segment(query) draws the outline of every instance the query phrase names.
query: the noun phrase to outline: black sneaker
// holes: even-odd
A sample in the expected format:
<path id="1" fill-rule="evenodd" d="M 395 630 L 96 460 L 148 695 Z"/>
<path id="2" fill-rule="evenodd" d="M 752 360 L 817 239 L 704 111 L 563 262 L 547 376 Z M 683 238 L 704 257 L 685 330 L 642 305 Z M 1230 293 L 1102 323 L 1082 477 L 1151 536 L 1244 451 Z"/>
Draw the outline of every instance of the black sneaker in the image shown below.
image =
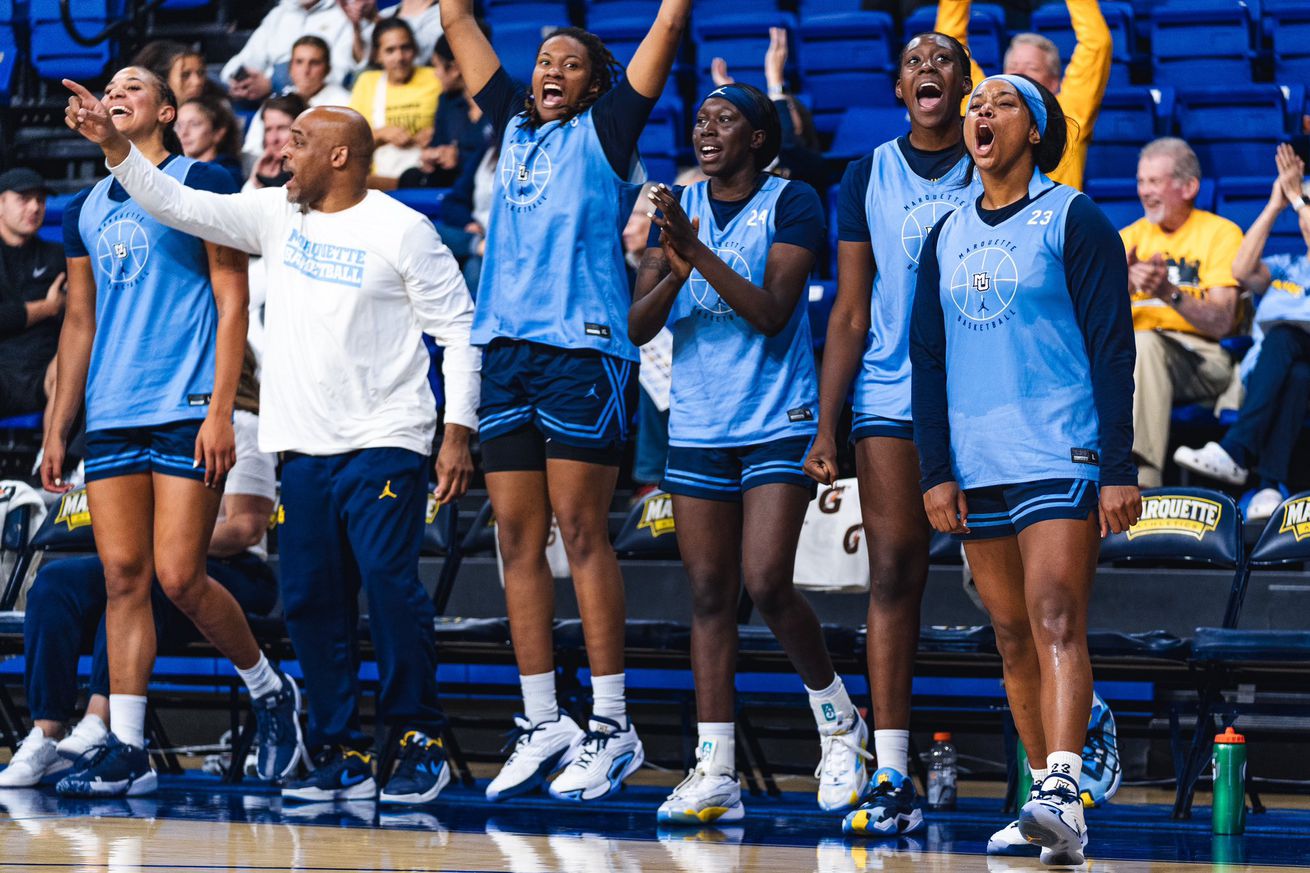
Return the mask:
<path id="1" fill-rule="evenodd" d="M 87 750 L 72 771 L 57 783 L 56 790 L 59 795 L 67 797 L 125 797 L 153 793 L 157 788 L 157 778 L 145 749 L 123 743 L 111 732 L 106 736 L 104 744 Z"/>
<path id="2" fill-rule="evenodd" d="M 440 739 L 432 739 L 418 731 L 408 731 L 401 740 L 399 758 L 395 771 L 381 792 L 380 802 L 386 804 L 423 804 L 434 800 L 451 779 L 450 768 Z"/>
<path id="3" fill-rule="evenodd" d="M 315 760 L 315 768 L 307 778 L 285 785 L 280 792 L 284 801 L 307 802 L 370 799 L 376 794 L 376 783 L 373 777 L 372 755 L 366 753 L 344 748 L 331 748 L 320 754 Z"/>
<path id="4" fill-rule="evenodd" d="M 290 677 L 278 671 L 283 684 L 279 691 L 256 698 L 251 703 L 258 723 L 255 742 L 259 778 L 271 781 L 279 781 L 292 774 L 302 758 L 303 738 L 298 716 L 301 700 L 298 688 Z"/>

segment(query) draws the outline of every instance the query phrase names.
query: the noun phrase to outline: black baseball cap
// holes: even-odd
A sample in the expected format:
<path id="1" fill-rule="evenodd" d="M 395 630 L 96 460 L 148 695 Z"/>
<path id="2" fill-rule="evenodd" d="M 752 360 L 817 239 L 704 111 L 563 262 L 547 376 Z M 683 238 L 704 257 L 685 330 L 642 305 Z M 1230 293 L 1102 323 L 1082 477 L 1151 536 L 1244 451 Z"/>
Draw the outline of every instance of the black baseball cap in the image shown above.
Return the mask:
<path id="1" fill-rule="evenodd" d="M 50 193 L 51 189 L 41 175 L 29 168 L 19 167 L 0 173 L 0 194 L 11 191 L 18 192 L 23 192 L 39 190 L 46 193 Z"/>

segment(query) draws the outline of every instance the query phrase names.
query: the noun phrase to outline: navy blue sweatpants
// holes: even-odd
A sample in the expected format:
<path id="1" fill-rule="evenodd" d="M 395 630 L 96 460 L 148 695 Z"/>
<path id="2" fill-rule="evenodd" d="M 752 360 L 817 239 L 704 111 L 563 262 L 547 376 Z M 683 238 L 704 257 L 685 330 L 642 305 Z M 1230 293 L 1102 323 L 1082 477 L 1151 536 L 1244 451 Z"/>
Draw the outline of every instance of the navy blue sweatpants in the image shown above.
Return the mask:
<path id="1" fill-rule="evenodd" d="M 281 497 L 284 514 L 279 535 L 281 593 L 288 631 L 303 671 L 308 711 L 308 743 L 313 750 L 327 745 L 365 746 L 368 742 L 359 727 L 358 688 L 358 600 L 361 584 L 367 600 L 370 632 L 379 669 L 381 718 L 387 725 L 420 730 L 439 737 L 446 720 L 437 700 L 434 607 L 418 576 L 418 564 L 428 485 L 425 457 L 399 448 L 373 448 L 332 456 L 285 455 L 283 467 Z"/>
<path id="2" fill-rule="evenodd" d="M 24 619 L 25 653 L 25 688 L 33 719 L 69 722 L 74 714 L 77 696 L 77 664 L 79 654 L 90 645 L 93 657 L 88 693 L 108 695 L 110 690 L 104 619 L 106 596 L 103 566 L 96 555 L 54 561 L 43 566 L 29 591 Z M 207 573 L 229 591 L 247 614 L 266 615 L 277 603 L 277 583 L 267 564 L 253 555 L 245 554 L 228 559 L 208 559 Z M 199 639 L 199 633 L 156 583 L 152 586 L 152 603 L 157 640 L 165 645 Z"/>

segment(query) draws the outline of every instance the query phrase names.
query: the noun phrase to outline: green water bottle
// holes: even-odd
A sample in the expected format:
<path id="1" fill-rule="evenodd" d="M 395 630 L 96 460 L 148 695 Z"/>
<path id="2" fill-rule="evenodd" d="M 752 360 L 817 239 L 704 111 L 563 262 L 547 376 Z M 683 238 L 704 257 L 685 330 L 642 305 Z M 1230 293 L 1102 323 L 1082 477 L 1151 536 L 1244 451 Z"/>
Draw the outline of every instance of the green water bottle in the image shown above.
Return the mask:
<path id="1" fill-rule="evenodd" d="M 1025 748 L 1021 739 L 1016 739 L 1016 757 L 1018 769 L 1016 787 L 1016 804 L 1019 809 L 1027 802 L 1033 781 L 1030 763 Z"/>
<path id="2" fill-rule="evenodd" d="M 1213 754 L 1213 770 L 1214 774 L 1212 816 L 1212 830 L 1214 834 L 1227 835 L 1243 834 L 1246 810 L 1245 797 L 1245 785 L 1247 754 L 1244 736 L 1235 732 L 1232 727 L 1227 727 L 1223 734 L 1216 736 Z"/>

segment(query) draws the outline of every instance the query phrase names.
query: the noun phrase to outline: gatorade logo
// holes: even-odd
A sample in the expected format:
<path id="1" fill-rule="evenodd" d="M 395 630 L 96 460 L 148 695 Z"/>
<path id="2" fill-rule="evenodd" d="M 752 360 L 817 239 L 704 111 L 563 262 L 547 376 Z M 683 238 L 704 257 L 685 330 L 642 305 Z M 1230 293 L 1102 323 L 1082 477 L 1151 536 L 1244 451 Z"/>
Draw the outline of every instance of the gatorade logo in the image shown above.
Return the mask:
<path id="1" fill-rule="evenodd" d="M 637 528 L 640 530 L 649 528 L 652 538 L 657 538 L 667 533 L 675 532 L 675 521 L 673 515 L 671 496 L 665 493 L 656 493 L 649 497 L 643 505 L 642 516 Z"/>
<path id="2" fill-rule="evenodd" d="M 55 520 L 55 524 L 64 524 L 69 531 L 91 525 L 91 518 L 86 493 L 83 489 L 68 493 L 62 497 Z"/>
<path id="3" fill-rule="evenodd" d="M 818 508 L 821 513 L 826 514 L 834 514 L 840 511 L 842 503 L 843 496 L 846 486 L 834 486 L 820 494 L 818 501 Z"/>
<path id="4" fill-rule="evenodd" d="M 836 720 L 837 716 L 834 705 L 826 702 L 822 704 L 821 710 L 825 721 L 832 721 Z"/>
<path id="5" fill-rule="evenodd" d="M 860 539 L 863 529 L 862 523 L 854 525 L 847 529 L 843 536 L 842 545 L 845 553 L 852 555 L 858 552 L 860 544 Z"/>
<path id="6" fill-rule="evenodd" d="M 1292 533 L 1297 543 L 1310 536 L 1310 497 L 1305 497 L 1289 503 L 1285 505 L 1282 522 L 1279 529 L 1279 533 Z"/>
<path id="7" fill-rule="evenodd" d="M 1177 534 L 1191 536 L 1198 540 L 1216 529 L 1222 516 L 1222 505 L 1215 501 L 1197 497 L 1181 495 L 1153 495 L 1143 498 L 1143 510 L 1140 520 L 1128 530 L 1127 535 L 1130 540 L 1143 536 L 1159 534 Z"/>

